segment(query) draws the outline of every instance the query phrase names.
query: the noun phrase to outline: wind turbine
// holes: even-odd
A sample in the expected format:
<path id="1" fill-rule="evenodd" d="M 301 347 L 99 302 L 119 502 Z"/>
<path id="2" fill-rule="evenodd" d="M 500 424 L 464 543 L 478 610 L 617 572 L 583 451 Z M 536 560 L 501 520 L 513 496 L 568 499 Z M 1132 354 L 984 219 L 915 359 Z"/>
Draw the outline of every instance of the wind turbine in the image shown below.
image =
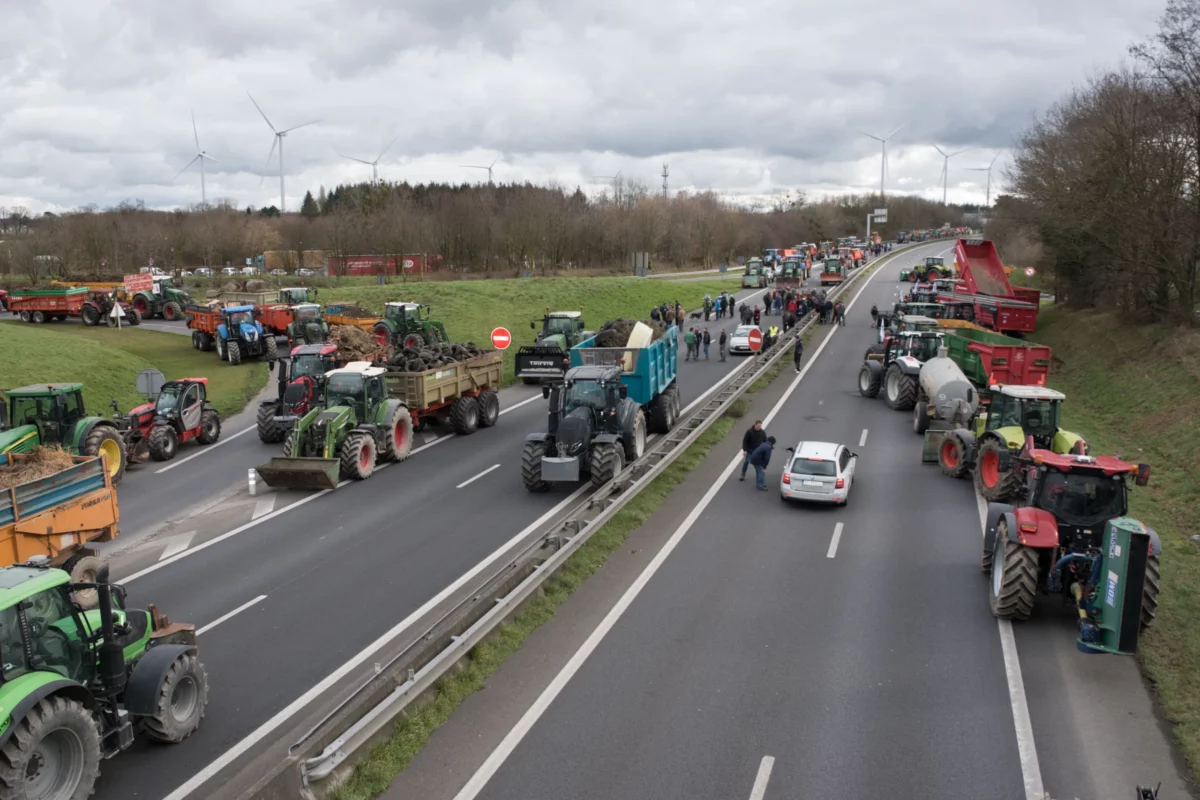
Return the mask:
<path id="1" fill-rule="evenodd" d="M 361 163 L 372 166 L 373 170 L 373 183 L 378 183 L 377 165 L 383 156 L 400 136 L 398 134 L 380 153 L 374 161 L 367 161 L 351 156 L 342 155 L 342 157 Z"/>
<path id="2" fill-rule="evenodd" d="M 280 214 L 285 212 L 285 188 L 283 146 L 283 139 L 289 132 L 321 121 L 319 119 L 288 128 L 281 131 L 276 129 L 249 92 L 247 91 L 248 96 L 272 131 L 274 135 L 273 142 L 268 154 L 264 168 L 269 165 L 272 156 L 277 146 L 279 151 L 280 204 Z M 260 181 L 260 187 L 265 177 L 265 173 Z"/>
<path id="3" fill-rule="evenodd" d="M 493 167 L 498 160 L 498 156 L 489 166 L 471 165 L 458 165 L 463 168 L 482 169 L 487 171 L 488 175 L 488 181 L 489 185 L 493 185 Z"/>
<path id="4" fill-rule="evenodd" d="M 987 173 L 986 192 L 986 198 L 985 207 L 990 207 L 991 172 L 994 165 L 1000 154 L 998 152 L 987 168 L 966 168 L 970 171 L 982 171 Z"/>
<path id="5" fill-rule="evenodd" d="M 616 174 L 611 176 L 598 176 L 600 175 L 592 176 L 594 181 L 595 180 L 611 181 L 615 192 L 616 182 L 620 179 L 621 173 L 620 169 Z"/>
<path id="6" fill-rule="evenodd" d="M 947 206 L 948 165 L 949 159 L 968 151 L 971 148 L 968 148 L 948 154 L 943 151 L 939 146 L 933 145 L 938 152 L 944 157 L 944 161 L 942 173 L 943 187 L 943 205 Z"/>
<path id="7" fill-rule="evenodd" d="M 885 177 L 887 170 L 887 141 L 907 123 L 905 123 L 899 126 L 886 136 L 882 138 L 860 130 L 860 133 L 881 143 L 882 150 L 881 171 L 880 188 L 881 200 L 885 200 Z"/>
<path id="8" fill-rule="evenodd" d="M 215 163 L 220 163 L 218 160 L 208 155 L 205 151 L 201 149 L 198 139 L 198 135 L 193 110 L 192 115 L 194 138 L 196 146 L 196 154 L 192 160 L 172 179 L 172 182 L 185 172 L 193 164 L 199 161 L 200 167 L 202 195 L 202 207 L 206 207 L 206 193 L 204 163 L 205 160 L 209 160 Z"/>

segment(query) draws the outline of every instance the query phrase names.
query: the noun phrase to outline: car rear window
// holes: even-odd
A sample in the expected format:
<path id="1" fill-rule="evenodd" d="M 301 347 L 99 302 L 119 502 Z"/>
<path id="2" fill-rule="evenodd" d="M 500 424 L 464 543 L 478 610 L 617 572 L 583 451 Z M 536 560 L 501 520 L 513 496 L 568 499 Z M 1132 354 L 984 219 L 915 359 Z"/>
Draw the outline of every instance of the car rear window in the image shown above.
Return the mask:
<path id="1" fill-rule="evenodd" d="M 800 457 L 796 457 L 793 461 L 790 470 L 791 474 L 797 474 L 830 477 L 836 477 L 837 471 L 835 462 L 819 459 L 812 459 Z"/>

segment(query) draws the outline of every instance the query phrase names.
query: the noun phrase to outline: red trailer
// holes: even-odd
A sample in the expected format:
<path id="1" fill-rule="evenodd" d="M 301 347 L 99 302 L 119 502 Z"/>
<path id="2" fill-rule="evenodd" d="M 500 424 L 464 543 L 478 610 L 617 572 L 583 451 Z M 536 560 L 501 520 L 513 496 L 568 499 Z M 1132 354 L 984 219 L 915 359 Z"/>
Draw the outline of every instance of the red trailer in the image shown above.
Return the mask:
<path id="1" fill-rule="evenodd" d="M 8 295 L 7 302 L 8 310 L 17 315 L 25 322 L 40 323 L 52 320 L 63 320 L 70 316 L 79 316 L 83 306 L 88 297 L 88 288 L 62 288 L 45 290 L 14 290 Z"/>
<path id="2" fill-rule="evenodd" d="M 959 273 L 956 289 L 956 294 L 992 297 L 995 302 L 983 301 L 980 306 L 985 318 L 990 316 L 993 323 L 979 322 L 1000 332 L 1031 332 L 1035 330 L 1037 313 L 1040 305 L 1040 291 L 1024 288 L 1014 289 L 1009 281 L 993 241 L 981 239 L 958 239 L 955 246 L 955 256 Z"/>
<path id="3" fill-rule="evenodd" d="M 376 254 L 333 256 L 328 257 L 328 267 L 330 274 L 341 275 L 381 275 L 392 276 L 402 273 L 408 275 L 417 275 L 441 270 L 444 266 L 442 256 L 427 254 L 414 254 L 398 256 L 388 256 Z"/>

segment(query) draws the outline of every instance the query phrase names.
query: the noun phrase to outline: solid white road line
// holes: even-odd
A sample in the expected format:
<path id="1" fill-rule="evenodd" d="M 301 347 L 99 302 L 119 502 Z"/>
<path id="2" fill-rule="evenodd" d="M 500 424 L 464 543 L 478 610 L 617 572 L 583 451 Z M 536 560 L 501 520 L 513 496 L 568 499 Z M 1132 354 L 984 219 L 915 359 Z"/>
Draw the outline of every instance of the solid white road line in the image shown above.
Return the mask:
<path id="1" fill-rule="evenodd" d="M 499 464 L 495 464 L 456 486 L 456 488 L 460 489 L 470 484 L 502 466 Z"/>
<path id="2" fill-rule="evenodd" d="M 997 619 L 1018 748 L 1018 752 L 1025 788 L 1026 800 L 1042 800 L 1045 796 L 1025 689 L 1013 631 L 1010 620 Z M 987 504 L 976 488 L 976 497 L 981 523 L 981 538 L 986 535 Z"/>
<path id="3" fill-rule="evenodd" d="M 839 544 L 843 529 L 843 522 L 837 522 L 834 531 L 827 553 L 827 558 L 834 558 Z"/>
<path id="4" fill-rule="evenodd" d="M 256 519 L 273 511 L 277 495 L 272 492 L 256 498 L 255 509 L 252 514 L 252 519 Z"/>
<path id="5" fill-rule="evenodd" d="M 160 561 L 171 557 L 186 550 L 197 531 L 191 531 L 172 536 L 165 540 L 167 544 L 159 558 Z"/>
<path id="6" fill-rule="evenodd" d="M 743 457 L 739 451 L 708 489 L 699 502 L 581 646 L 458 793 L 454 800 L 474 800 L 601 642 L 689 531 L 727 481 L 741 465 Z M 813 355 L 763 420 L 764 427 L 768 427 L 782 409 L 828 344 L 842 327 L 836 326 L 826 336 Z M 878 270 L 867 277 L 847 307 L 847 312 L 877 274 Z"/>
<path id="7" fill-rule="evenodd" d="M 864 428 L 860 437 L 859 443 L 859 447 L 864 447 L 867 440 L 868 434 L 868 429 Z"/>
<path id="8" fill-rule="evenodd" d="M 234 439 L 252 431 L 256 430 L 256 426 L 251 426 L 235 433 L 224 437 L 217 442 L 206 446 L 201 446 L 196 453 L 180 459 L 176 459 L 166 466 L 159 469 L 155 470 L 155 474 L 160 474 L 170 470 L 212 451 Z"/>
<path id="9" fill-rule="evenodd" d="M 207 632 L 236 615 L 245 610 L 266 599 L 267 595 L 261 595 L 219 617 L 196 631 L 197 636 Z"/>
<path id="10" fill-rule="evenodd" d="M 259 742 L 268 737 L 292 717 L 371 658 L 378 650 L 400 635 L 484 570 L 530 533 L 546 523 L 570 504 L 576 502 L 589 487 L 586 483 L 497 549 L 400 622 L 253 731 L 199 771 L 163 800 L 183 800 Z"/>
<path id="11" fill-rule="evenodd" d="M 773 767 L 775 758 L 770 756 L 764 756 L 760 764 L 749 798 L 749 800 L 763 800 Z"/>

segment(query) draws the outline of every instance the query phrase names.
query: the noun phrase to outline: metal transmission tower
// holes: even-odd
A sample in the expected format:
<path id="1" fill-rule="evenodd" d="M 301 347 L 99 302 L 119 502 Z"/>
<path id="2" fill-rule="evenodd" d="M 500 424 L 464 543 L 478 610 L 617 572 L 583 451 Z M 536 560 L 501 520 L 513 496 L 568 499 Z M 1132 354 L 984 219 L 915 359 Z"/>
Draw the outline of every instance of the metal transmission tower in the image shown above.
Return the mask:
<path id="1" fill-rule="evenodd" d="M 668 185 L 669 169 L 667 164 L 664 161 L 661 174 L 663 181 L 662 186 L 663 198 L 667 197 L 668 193 Z"/>

